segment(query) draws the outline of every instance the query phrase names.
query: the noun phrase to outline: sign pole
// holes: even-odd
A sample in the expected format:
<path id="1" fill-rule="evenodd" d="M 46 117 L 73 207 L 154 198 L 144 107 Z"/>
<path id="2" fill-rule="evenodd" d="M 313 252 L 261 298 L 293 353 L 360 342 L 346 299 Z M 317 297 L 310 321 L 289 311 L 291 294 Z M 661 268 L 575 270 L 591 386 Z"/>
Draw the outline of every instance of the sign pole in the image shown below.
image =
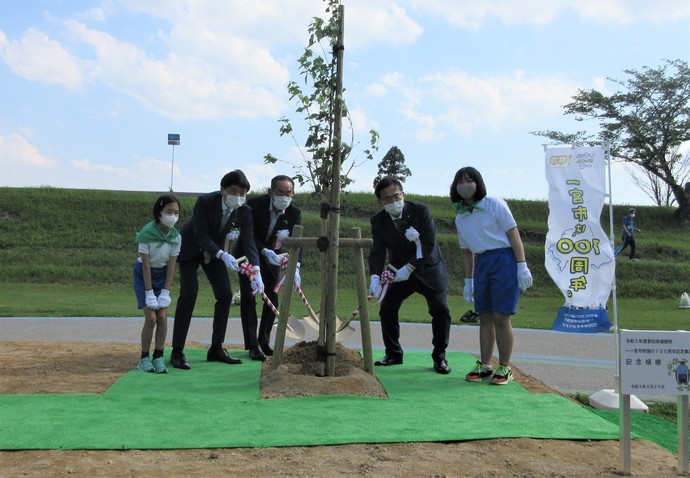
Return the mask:
<path id="1" fill-rule="evenodd" d="M 170 192 L 173 192 L 173 182 L 174 162 L 174 146 L 175 148 L 174 144 L 172 147 L 172 151 L 171 170 L 170 188 Z"/>
<path id="2" fill-rule="evenodd" d="M 677 398 L 677 413 L 678 453 L 678 470 L 684 474 L 687 474 L 689 470 L 688 441 L 688 395 L 679 395 Z"/>
<path id="3" fill-rule="evenodd" d="M 172 145 L 172 152 L 171 171 L 170 188 L 170 192 L 173 192 L 173 184 L 174 162 L 174 148 L 176 145 L 180 145 L 180 134 L 168 134 L 168 145 Z"/>

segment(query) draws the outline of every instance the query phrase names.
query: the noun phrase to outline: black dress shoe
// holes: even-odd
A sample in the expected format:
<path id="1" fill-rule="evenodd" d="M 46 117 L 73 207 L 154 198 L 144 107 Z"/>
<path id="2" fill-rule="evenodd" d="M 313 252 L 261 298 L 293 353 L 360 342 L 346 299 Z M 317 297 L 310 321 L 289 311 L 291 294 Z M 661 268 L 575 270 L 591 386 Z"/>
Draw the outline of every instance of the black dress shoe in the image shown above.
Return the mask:
<path id="1" fill-rule="evenodd" d="M 440 374 L 448 374 L 451 372 L 451 368 L 448 364 L 448 362 L 444 359 L 439 361 L 434 361 L 434 363 L 433 367 L 436 372 Z"/>
<path id="2" fill-rule="evenodd" d="M 270 344 L 266 343 L 264 343 L 260 344 L 260 346 L 261 351 L 267 356 L 273 356 L 274 350 L 273 352 L 273 348 L 271 348 Z"/>
<path id="3" fill-rule="evenodd" d="M 259 347 L 257 347 L 249 349 L 249 358 L 252 360 L 258 361 L 262 361 L 262 362 L 266 360 L 266 356 L 261 350 Z"/>
<path id="4" fill-rule="evenodd" d="M 190 370 L 191 366 L 188 363 L 184 354 L 182 353 L 176 354 L 178 353 L 172 353 L 170 359 L 171 365 L 175 368 L 186 370 Z"/>
<path id="5" fill-rule="evenodd" d="M 207 361 L 212 362 L 222 362 L 228 364 L 241 364 L 242 360 L 233 357 L 229 355 L 225 349 L 221 348 L 217 349 L 209 349 L 207 353 Z"/>
<path id="6" fill-rule="evenodd" d="M 384 355 L 383 359 L 379 360 L 374 363 L 375 366 L 385 366 L 398 365 L 403 364 L 403 360 L 402 356 Z"/>

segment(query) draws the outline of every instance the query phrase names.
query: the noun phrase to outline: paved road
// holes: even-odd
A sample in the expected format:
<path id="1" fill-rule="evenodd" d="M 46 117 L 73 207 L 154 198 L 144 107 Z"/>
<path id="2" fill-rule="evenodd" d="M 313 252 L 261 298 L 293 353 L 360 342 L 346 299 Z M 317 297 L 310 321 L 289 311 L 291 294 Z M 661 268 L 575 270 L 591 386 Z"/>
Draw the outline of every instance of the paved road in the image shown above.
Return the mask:
<path id="1" fill-rule="evenodd" d="M 515 329 L 516 337 L 512 361 L 517 367 L 555 389 L 564 393 L 580 392 L 590 394 L 603 389 L 615 389 L 615 368 L 616 347 L 614 334 L 583 334 L 527 329 Z M 58 340 L 138 342 L 143 318 L 138 317 L 124 318 L 0 318 L 0 340 Z M 401 324 L 401 342 L 405 350 L 431 350 L 431 332 L 429 324 Z M 478 326 L 452 325 L 450 350 L 479 354 Z M 211 332 L 211 318 L 194 318 L 191 325 L 187 340 L 209 343 Z M 361 337 L 358 322 L 353 322 L 351 332 L 338 337 L 338 341 L 348 347 L 361 347 Z M 241 322 L 237 317 L 229 320 L 226 344 L 242 344 Z M 371 332 L 375 358 L 381 357 L 383 348 L 379 322 L 371 322 Z M 317 332 L 306 324 L 304 341 L 316 340 Z M 452 373 L 462 377 L 467 371 L 454 368 Z M 285 345 L 291 345 L 296 341 L 287 337 Z M 169 341 L 172 331 L 172 319 L 169 325 Z M 643 399 L 652 397 L 638 396 Z"/>

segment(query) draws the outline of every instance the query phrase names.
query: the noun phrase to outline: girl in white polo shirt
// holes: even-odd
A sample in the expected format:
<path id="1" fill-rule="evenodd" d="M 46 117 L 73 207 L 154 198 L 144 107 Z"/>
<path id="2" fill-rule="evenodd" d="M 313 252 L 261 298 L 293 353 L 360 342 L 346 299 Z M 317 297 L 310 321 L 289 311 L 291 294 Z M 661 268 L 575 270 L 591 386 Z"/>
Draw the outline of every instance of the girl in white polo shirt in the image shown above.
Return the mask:
<path id="1" fill-rule="evenodd" d="M 163 352 L 167 331 L 167 309 L 171 302 L 170 290 L 181 245 L 181 236 L 174 226 L 179 217 L 180 203 L 174 196 L 166 194 L 159 197 L 154 204 L 152 213 L 154 220 L 145 225 L 136 235 L 135 241 L 138 245 L 139 256 L 135 263 L 133 273 L 133 285 L 139 309 L 144 309 L 144 323 L 141 334 L 141 355 L 137 368 L 144 372 L 167 373 L 167 369 L 164 364 Z M 155 347 L 152 359 L 148 356 L 154 333 L 155 328 Z"/>
<path id="2" fill-rule="evenodd" d="M 481 358 L 466 376 L 466 381 L 477 382 L 490 379 L 490 384 L 506 385 L 512 378 L 510 363 L 514 339 L 510 315 L 515 314 L 519 293 L 532 286 L 532 277 L 525 260 L 524 248 L 514 219 L 505 200 L 487 196 L 486 187 L 480 172 L 472 167 L 464 167 L 457 171 L 450 189 L 450 198 L 456 210 L 456 227 L 462 252 L 465 275 L 464 299 L 474 304 L 480 320 L 480 350 Z M 494 371 L 491 363 L 495 342 L 497 346 L 499 365 Z"/>

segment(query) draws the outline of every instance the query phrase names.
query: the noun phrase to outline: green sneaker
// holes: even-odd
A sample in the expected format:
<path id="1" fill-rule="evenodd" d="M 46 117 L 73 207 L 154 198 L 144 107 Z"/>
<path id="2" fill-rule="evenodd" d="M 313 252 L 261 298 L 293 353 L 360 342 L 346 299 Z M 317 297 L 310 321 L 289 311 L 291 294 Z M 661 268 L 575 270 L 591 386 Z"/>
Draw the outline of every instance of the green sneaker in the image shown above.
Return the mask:
<path id="1" fill-rule="evenodd" d="M 141 358 L 136 368 L 141 371 L 146 372 L 154 372 L 155 370 L 154 364 L 152 362 L 150 358 L 151 357 L 146 356 L 146 357 Z"/>
<path id="2" fill-rule="evenodd" d="M 162 373 L 167 373 L 168 371 L 164 364 L 164 360 L 162 356 L 157 358 L 153 359 L 152 363 L 155 373 L 161 374 Z"/>
<path id="3" fill-rule="evenodd" d="M 493 371 L 491 366 L 487 366 L 483 365 L 481 361 L 477 360 L 475 365 L 473 369 L 466 375 L 466 380 L 472 382 L 480 382 L 488 379 L 492 377 Z"/>
<path id="4" fill-rule="evenodd" d="M 509 366 L 504 364 L 500 364 L 496 370 L 491 378 L 491 384 L 500 385 L 507 385 L 508 381 L 513 380 L 513 375 L 511 370 Z"/>

